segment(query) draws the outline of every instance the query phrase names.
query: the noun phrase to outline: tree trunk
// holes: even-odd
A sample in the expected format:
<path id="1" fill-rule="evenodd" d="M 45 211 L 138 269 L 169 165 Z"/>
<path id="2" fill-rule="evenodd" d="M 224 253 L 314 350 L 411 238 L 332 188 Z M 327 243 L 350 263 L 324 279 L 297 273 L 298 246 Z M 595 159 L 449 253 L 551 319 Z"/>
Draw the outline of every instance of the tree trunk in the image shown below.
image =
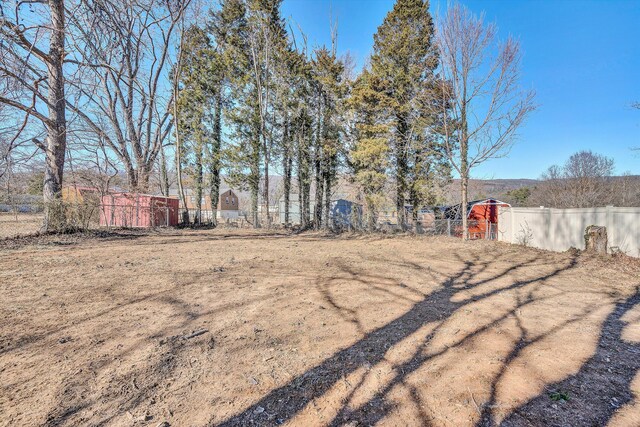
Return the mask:
<path id="1" fill-rule="evenodd" d="M 300 184 L 300 180 L 298 175 L 298 196 L 299 212 L 299 216 L 300 226 L 302 229 L 306 228 L 305 214 L 305 210 L 303 193 L 303 189 Z"/>
<path id="2" fill-rule="evenodd" d="M 211 202 L 211 221 L 215 227 L 217 224 L 217 205 L 219 197 L 220 183 L 220 160 L 221 138 L 222 103 L 222 97 L 219 88 L 216 98 L 216 104 L 214 112 L 213 127 L 213 133 L 209 163 L 210 167 L 209 174 L 209 195 Z"/>
<path id="3" fill-rule="evenodd" d="M 180 138 L 180 123 L 178 103 L 179 95 L 179 80 L 181 73 L 181 63 L 184 39 L 184 29 L 180 39 L 176 68 L 173 80 L 173 86 L 174 102 L 172 103 L 175 128 L 175 163 L 179 197 L 183 205 L 182 221 L 184 225 L 188 225 L 190 223 L 189 212 L 182 179 L 182 146 Z"/>
<path id="4" fill-rule="evenodd" d="M 320 112 L 319 110 L 316 131 L 316 135 L 314 159 L 315 179 L 315 197 L 314 220 L 314 227 L 316 230 L 320 229 L 322 222 L 323 203 L 322 202 L 324 190 L 323 184 L 324 180 L 322 173 L 324 169 L 323 167 L 322 136 L 321 132 L 322 126 L 320 116 Z"/>
<path id="5" fill-rule="evenodd" d="M 126 158 L 123 158 L 122 161 L 124 167 L 128 185 L 128 190 L 133 192 L 138 190 L 138 175 L 130 159 Z"/>
<path id="6" fill-rule="evenodd" d="M 418 221 L 419 212 L 421 205 L 417 192 L 413 186 L 411 187 L 409 199 L 412 207 L 412 222 L 414 230 L 417 234 L 419 226 Z"/>
<path id="7" fill-rule="evenodd" d="M 376 228 L 376 211 L 374 202 L 370 196 L 365 196 L 367 207 L 367 227 L 368 231 L 373 232 Z"/>
<path id="8" fill-rule="evenodd" d="M 462 226 L 462 237 L 465 241 L 469 239 L 468 218 L 467 208 L 468 202 L 468 187 L 469 177 L 468 154 L 468 136 L 466 108 L 466 104 L 464 102 L 461 111 L 461 126 L 460 149 L 461 160 L 460 158 L 461 187 L 462 199 L 461 204 Z M 466 99 L 466 89 L 463 95 L 463 99 Z"/>
<path id="9" fill-rule="evenodd" d="M 309 228 L 311 221 L 311 211 L 310 188 L 310 183 L 307 178 L 307 180 L 303 188 L 302 195 L 302 219 L 304 228 Z"/>
<path id="10" fill-rule="evenodd" d="M 461 179 L 461 188 L 462 198 L 460 210 L 460 213 L 462 221 L 462 238 L 467 241 L 469 237 L 468 229 L 469 229 L 467 208 L 468 202 L 468 177 L 466 176 Z"/>
<path id="11" fill-rule="evenodd" d="M 285 162 L 284 190 L 284 219 L 285 225 L 289 226 L 291 221 L 290 216 L 290 195 L 291 191 L 292 167 L 292 159 L 290 155 L 287 155 Z"/>
<path id="12" fill-rule="evenodd" d="M 251 199 L 252 220 L 254 228 L 260 228 L 260 223 L 258 213 L 259 186 L 259 183 L 251 183 L 250 187 Z"/>
<path id="13" fill-rule="evenodd" d="M 406 187 L 406 178 L 405 174 L 406 164 L 405 159 L 402 158 L 402 154 L 401 153 L 397 159 L 396 166 L 397 170 L 396 179 L 396 201 L 397 221 L 400 228 L 404 231 L 406 228 L 405 195 Z"/>
<path id="14" fill-rule="evenodd" d="M 219 197 L 220 185 L 220 172 L 219 168 L 212 168 L 210 171 L 209 195 L 211 206 L 211 222 L 213 226 L 217 226 L 217 206 Z"/>
<path id="15" fill-rule="evenodd" d="M 296 123 L 296 166 L 298 190 L 299 215 L 300 225 L 303 230 L 306 226 L 304 212 L 305 209 L 303 191 L 304 193 L 304 165 L 302 157 L 303 145 L 303 138 L 302 123 Z"/>
<path id="16" fill-rule="evenodd" d="M 150 188 L 149 184 L 150 180 L 150 167 L 146 166 L 140 166 L 138 171 L 138 175 L 137 186 L 136 191 L 143 193 L 148 193 Z"/>
<path id="17" fill-rule="evenodd" d="M 269 158 L 265 153 L 264 164 L 265 175 L 264 180 L 264 197 L 263 195 L 265 209 L 266 219 L 266 225 L 267 229 L 271 228 L 271 219 L 269 209 L 269 188 L 270 190 L 269 181 Z"/>
<path id="18" fill-rule="evenodd" d="M 249 170 L 249 184 L 251 200 L 252 217 L 253 227 L 257 229 L 261 227 L 260 219 L 258 211 L 260 188 L 260 141 L 257 129 L 251 142 L 252 148 Z"/>
<path id="19" fill-rule="evenodd" d="M 405 117 L 397 117 L 396 144 L 396 207 L 398 224 L 403 231 L 406 230 L 406 221 L 405 202 L 407 187 L 406 183 L 408 166 L 406 149 L 407 149 L 407 136 L 408 129 Z"/>
<path id="20" fill-rule="evenodd" d="M 302 121 L 298 135 L 297 164 L 297 176 L 299 197 L 300 209 L 300 224 L 303 229 L 309 228 L 310 223 L 310 181 L 309 148 L 309 142 L 307 138 L 308 136 L 305 132 L 304 122 Z M 304 121 L 304 114 L 302 119 Z"/>
<path id="21" fill-rule="evenodd" d="M 182 178 L 182 172 L 181 145 L 179 137 L 179 131 L 176 126 L 176 139 L 175 158 L 176 172 L 178 187 L 180 201 L 182 202 L 183 208 L 182 217 L 182 221 L 184 225 L 189 225 L 190 221 L 189 215 L 189 211 L 188 207 L 185 193 Z"/>
<path id="22" fill-rule="evenodd" d="M 283 158 L 284 180 L 284 223 L 286 227 L 290 224 L 290 196 L 292 172 L 292 159 L 290 147 L 288 116 L 285 120 L 285 124 L 283 137 L 284 141 L 283 142 L 284 153 Z"/>
<path id="23" fill-rule="evenodd" d="M 306 144 L 298 151 L 298 182 L 299 192 L 300 214 L 300 223 L 302 228 L 305 229 L 310 226 L 311 219 L 310 212 L 311 208 L 310 201 L 310 186 L 311 188 L 310 177 L 309 152 L 305 134 L 301 136 L 300 144 Z"/>
<path id="24" fill-rule="evenodd" d="M 203 163 L 202 165 L 203 157 L 203 145 L 202 141 L 201 141 L 201 136 L 197 136 L 197 139 L 200 139 L 197 143 L 195 155 L 195 184 L 196 210 L 194 220 L 194 224 L 200 225 L 202 222 L 202 207 L 203 185 Z"/>
<path id="25" fill-rule="evenodd" d="M 331 186 L 332 184 L 331 179 L 331 175 L 329 171 L 325 170 L 324 174 L 325 178 L 325 182 L 324 186 L 325 188 L 324 211 L 324 215 L 323 228 L 328 231 L 330 227 L 331 215 Z M 330 166 L 327 166 L 328 169 Z"/>
<path id="26" fill-rule="evenodd" d="M 63 230 L 66 226 L 65 210 L 61 199 L 61 195 L 66 148 L 66 104 L 63 68 L 65 37 L 65 8 L 63 0 L 50 0 L 49 3 L 53 30 L 51 34 L 48 66 L 48 83 L 49 87 L 48 98 L 48 115 L 46 147 L 46 159 L 43 192 L 45 210 L 42 230 L 46 232 Z"/>
<path id="27" fill-rule="evenodd" d="M 161 194 L 166 197 L 168 197 L 170 188 L 169 179 L 164 148 L 165 147 L 161 146 L 160 151 L 161 162 L 160 179 L 160 184 Z"/>
<path id="28" fill-rule="evenodd" d="M 319 154 L 316 154 L 315 165 L 315 196 L 314 219 L 314 229 L 320 229 L 322 222 L 323 201 L 324 185 L 323 187 L 324 180 L 322 174 L 322 163 Z"/>

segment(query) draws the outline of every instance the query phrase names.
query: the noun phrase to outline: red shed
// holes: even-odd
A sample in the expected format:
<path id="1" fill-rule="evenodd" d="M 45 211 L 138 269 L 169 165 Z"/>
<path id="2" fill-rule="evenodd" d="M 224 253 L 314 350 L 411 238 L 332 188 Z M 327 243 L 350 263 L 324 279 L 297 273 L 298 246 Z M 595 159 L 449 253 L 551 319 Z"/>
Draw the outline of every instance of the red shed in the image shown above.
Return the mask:
<path id="1" fill-rule="evenodd" d="M 474 201 L 469 203 L 468 213 L 469 225 L 469 234 L 470 238 L 484 238 L 493 240 L 497 239 L 498 210 L 498 206 L 506 207 L 510 207 L 510 204 L 494 199 L 486 199 Z"/>
<path id="2" fill-rule="evenodd" d="M 498 210 L 498 206 L 506 207 L 510 207 L 510 204 L 495 199 L 489 198 L 487 199 L 477 200 L 469 202 L 466 210 L 468 217 L 469 238 L 474 239 L 488 239 L 493 240 L 497 239 Z M 443 210 L 445 218 L 461 221 L 460 204 L 452 206 L 447 207 Z M 455 235 L 459 237 L 462 236 L 462 230 L 458 223 L 455 228 Z"/>
<path id="3" fill-rule="evenodd" d="M 131 227 L 145 228 L 163 226 L 178 226 L 178 218 L 179 200 L 175 198 L 135 193 L 112 193 L 103 196 L 101 200 L 100 221 L 100 226 Z"/>

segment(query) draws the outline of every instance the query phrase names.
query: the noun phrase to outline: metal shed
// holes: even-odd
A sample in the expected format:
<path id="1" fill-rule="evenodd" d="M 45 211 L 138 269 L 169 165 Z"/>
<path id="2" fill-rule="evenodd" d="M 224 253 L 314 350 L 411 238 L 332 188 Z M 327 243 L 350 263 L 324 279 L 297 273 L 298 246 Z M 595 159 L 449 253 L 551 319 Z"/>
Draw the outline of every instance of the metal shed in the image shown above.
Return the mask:
<path id="1" fill-rule="evenodd" d="M 103 196 L 101 199 L 100 214 L 100 225 L 110 227 L 121 227 L 144 228 L 163 226 L 178 226 L 178 218 L 179 200 L 176 198 L 135 193 L 112 193 Z"/>
<path id="2" fill-rule="evenodd" d="M 362 224 L 362 206 L 346 199 L 339 199 L 331 201 L 331 207 L 330 214 L 331 222 L 334 227 L 360 227 Z"/>

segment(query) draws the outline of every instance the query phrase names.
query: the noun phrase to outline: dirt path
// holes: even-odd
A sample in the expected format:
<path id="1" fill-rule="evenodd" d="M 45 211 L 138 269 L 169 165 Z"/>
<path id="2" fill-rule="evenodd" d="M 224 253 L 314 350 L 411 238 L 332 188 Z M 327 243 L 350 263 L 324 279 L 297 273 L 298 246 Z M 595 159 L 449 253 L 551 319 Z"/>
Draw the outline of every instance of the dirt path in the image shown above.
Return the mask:
<path id="1" fill-rule="evenodd" d="M 78 241 L 68 245 L 33 245 L 0 250 L 0 425 L 169 425 L 173 426 L 236 425 L 434 425 L 438 426 L 493 425 L 640 425 L 640 304 L 638 271 L 627 271 L 590 260 L 507 245 L 436 238 L 329 238 L 312 235 L 290 236 L 243 232 L 205 231 Z"/>

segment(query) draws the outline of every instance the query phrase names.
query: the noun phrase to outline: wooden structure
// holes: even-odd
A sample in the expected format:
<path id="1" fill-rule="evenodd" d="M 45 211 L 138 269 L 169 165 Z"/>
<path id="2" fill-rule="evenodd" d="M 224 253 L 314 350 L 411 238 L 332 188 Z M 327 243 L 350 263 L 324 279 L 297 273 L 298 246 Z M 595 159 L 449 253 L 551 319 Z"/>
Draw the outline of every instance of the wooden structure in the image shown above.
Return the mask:
<path id="1" fill-rule="evenodd" d="M 239 201 L 237 195 L 231 190 L 226 190 L 220 194 L 218 208 L 220 218 L 227 219 L 237 219 L 239 215 Z"/>
<path id="2" fill-rule="evenodd" d="M 76 203 L 80 204 L 89 202 L 90 203 L 99 203 L 100 197 L 100 192 L 98 188 L 94 187 L 84 186 L 70 185 L 62 188 L 61 193 L 63 201 L 69 203 Z"/>

